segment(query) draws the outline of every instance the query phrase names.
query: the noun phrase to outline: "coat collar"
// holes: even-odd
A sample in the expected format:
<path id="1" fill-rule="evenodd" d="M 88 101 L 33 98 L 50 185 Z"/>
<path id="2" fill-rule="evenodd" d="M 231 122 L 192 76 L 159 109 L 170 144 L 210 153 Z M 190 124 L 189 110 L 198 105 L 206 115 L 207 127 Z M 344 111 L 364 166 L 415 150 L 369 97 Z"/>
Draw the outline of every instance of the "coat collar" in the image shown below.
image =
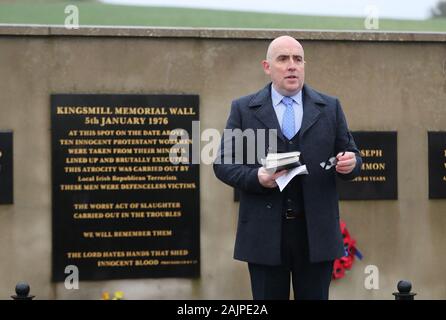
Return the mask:
<path id="1" fill-rule="evenodd" d="M 278 136 L 281 140 L 285 140 L 283 135 L 272 105 L 271 92 L 271 83 L 270 83 L 254 95 L 254 96 L 247 105 L 252 108 L 259 107 L 255 114 L 256 117 L 269 128 L 277 130 Z M 304 85 L 303 90 L 303 116 L 301 128 L 299 134 L 301 138 L 307 130 L 317 121 L 321 114 L 320 108 L 326 105 L 326 103 L 322 96 L 308 85 Z"/>

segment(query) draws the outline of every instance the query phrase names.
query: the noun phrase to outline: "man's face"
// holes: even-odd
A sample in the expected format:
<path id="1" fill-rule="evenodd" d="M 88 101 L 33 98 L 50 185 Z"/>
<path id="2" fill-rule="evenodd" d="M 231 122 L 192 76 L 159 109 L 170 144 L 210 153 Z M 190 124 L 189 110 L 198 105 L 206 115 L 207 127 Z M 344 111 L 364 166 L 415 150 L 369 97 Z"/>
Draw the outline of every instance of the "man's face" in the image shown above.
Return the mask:
<path id="1" fill-rule="evenodd" d="M 269 75 L 276 90 L 283 95 L 287 96 L 291 96 L 297 93 L 303 88 L 305 72 L 304 63 L 304 52 L 302 46 L 294 39 L 290 37 L 281 37 L 276 39 L 272 42 L 268 51 L 267 59 L 262 62 L 263 64 L 264 72 Z"/>

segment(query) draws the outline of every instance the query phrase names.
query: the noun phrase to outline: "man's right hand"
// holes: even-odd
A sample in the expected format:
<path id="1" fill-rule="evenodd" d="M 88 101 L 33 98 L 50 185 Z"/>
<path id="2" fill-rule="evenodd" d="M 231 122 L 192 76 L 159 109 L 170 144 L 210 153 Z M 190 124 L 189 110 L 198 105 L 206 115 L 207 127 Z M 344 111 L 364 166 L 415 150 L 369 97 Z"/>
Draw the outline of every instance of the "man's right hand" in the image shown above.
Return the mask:
<path id="1" fill-rule="evenodd" d="M 287 173 L 287 170 L 283 170 L 278 172 L 276 172 L 273 174 L 269 174 L 264 167 L 260 167 L 258 171 L 258 177 L 260 184 L 264 187 L 269 188 L 273 188 L 277 187 L 277 184 L 275 180 L 279 177 Z"/>

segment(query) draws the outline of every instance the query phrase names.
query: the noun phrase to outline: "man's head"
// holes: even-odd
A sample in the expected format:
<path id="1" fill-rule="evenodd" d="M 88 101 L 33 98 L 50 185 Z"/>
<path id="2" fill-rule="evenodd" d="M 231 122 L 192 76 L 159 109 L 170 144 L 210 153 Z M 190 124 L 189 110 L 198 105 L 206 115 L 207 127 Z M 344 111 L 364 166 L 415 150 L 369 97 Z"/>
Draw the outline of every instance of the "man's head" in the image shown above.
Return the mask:
<path id="1" fill-rule="evenodd" d="M 305 72 L 304 63 L 304 51 L 302 45 L 295 39 L 289 36 L 282 36 L 273 40 L 270 44 L 268 48 L 266 59 L 262 61 L 264 71 L 271 79 L 274 87 L 281 95 L 290 96 L 296 94 L 303 88 Z"/>

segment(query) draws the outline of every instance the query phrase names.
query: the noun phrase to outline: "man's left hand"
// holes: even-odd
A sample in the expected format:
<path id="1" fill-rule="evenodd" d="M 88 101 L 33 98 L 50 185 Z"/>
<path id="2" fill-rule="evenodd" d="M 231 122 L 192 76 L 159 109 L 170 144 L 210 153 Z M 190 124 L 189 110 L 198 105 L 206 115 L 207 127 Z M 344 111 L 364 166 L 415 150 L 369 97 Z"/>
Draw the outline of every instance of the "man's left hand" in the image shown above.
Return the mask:
<path id="1" fill-rule="evenodd" d="M 345 152 L 344 156 L 343 153 L 339 153 L 336 157 L 338 161 L 336 167 L 336 171 L 339 173 L 343 174 L 347 174 L 351 172 L 355 168 L 356 162 L 356 158 L 355 153 L 351 152 Z"/>

